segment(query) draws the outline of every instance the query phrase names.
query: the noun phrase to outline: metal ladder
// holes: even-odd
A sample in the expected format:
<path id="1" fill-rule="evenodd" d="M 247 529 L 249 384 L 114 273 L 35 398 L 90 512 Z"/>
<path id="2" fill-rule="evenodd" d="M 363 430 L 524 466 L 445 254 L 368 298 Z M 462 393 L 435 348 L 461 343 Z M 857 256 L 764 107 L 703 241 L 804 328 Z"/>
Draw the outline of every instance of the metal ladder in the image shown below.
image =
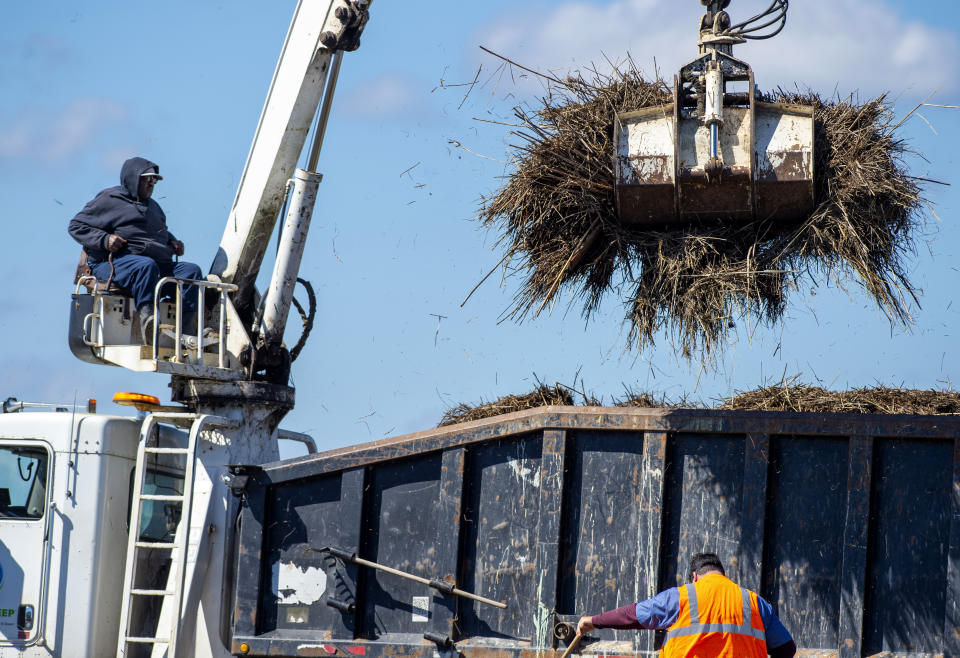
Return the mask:
<path id="1" fill-rule="evenodd" d="M 183 605 L 194 491 L 197 439 L 204 427 L 233 425 L 232 421 L 220 417 L 187 413 L 151 413 L 144 420 L 141 428 L 131 506 L 133 512 L 130 525 L 127 550 L 117 655 L 126 657 L 132 645 L 151 646 L 155 650 L 165 645 L 168 658 L 175 657 Z M 143 490 L 147 468 L 148 457 L 154 455 L 185 455 L 184 477 L 182 494 L 145 494 Z M 139 541 L 144 503 L 157 502 L 181 503 L 181 516 L 172 542 Z M 165 589 L 149 589 L 135 588 L 138 558 L 147 551 L 170 551 L 171 563 Z M 171 597 L 170 613 L 165 615 L 168 606 L 164 604 L 157 621 L 158 626 L 154 636 L 131 635 L 131 610 L 135 599 L 145 597 Z M 191 427 L 186 448 L 148 446 L 152 432 L 159 422 Z M 165 633 L 161 626 L 165 619 L 169 627 Z"/>

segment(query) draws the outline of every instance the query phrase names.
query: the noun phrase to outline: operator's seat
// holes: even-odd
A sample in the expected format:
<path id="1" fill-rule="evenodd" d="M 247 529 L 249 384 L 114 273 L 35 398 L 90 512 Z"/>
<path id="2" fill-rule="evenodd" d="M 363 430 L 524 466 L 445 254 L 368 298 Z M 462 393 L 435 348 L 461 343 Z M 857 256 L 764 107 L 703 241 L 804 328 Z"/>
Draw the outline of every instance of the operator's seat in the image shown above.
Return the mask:
<path id="1" fill-rule="evenodd" d="M 91 294 L 95 293 L 117 295 L 125 297 L 132 297 L 131 291 L 119 285 L 113 280 L 102 281 L 96 278 L 93 274 L 88 261 L 88 256 L 84 248 L 81 248 L 80 256 L 75 274 L 74 283 L 83 285 Z"/>
<path id="2" fill-rule="evenodd" d="M 70 349 L 79 359 L 92 363 L 103 363 L 94 350 L 95 345 L 125 345 L 138 346 L 144 344 L 139 316 L 134 307 L 134 300 L 131 291 L 112 280 L 99 280 L 92 272 L 85 249 L 81 250 L 74 279 L 75 291 L 71 298 L 68 336 Z M 106 321 L 107 316 L 113 317 L 115 321 Z"/>

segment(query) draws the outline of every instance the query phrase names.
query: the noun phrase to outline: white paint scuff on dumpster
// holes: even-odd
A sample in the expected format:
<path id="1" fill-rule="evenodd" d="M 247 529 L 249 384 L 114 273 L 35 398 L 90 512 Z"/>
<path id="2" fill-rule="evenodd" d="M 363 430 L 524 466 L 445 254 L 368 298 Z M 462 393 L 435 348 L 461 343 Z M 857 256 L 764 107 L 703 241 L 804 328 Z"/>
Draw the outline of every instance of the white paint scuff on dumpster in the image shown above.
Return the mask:
<path id="1" fill-rule="evenodd" d="M 278 561 L 273 564 L 272 573 L 272 591 L 282 605 L 310 605 L 319 600 L 325 591 L 326 587 L 326 575 L 323 570 L 315 567 L 308 567 L 302 569 L 293 563 L 282 563 Z"/>

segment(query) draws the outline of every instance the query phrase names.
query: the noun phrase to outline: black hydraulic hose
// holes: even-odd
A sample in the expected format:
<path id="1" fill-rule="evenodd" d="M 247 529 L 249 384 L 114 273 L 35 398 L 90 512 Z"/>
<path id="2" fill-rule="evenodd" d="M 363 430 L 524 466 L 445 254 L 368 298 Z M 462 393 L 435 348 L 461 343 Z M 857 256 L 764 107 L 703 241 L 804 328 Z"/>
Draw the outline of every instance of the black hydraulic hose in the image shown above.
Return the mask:
<path id="1" fill-rule="evenodd" d="M 305 345 L 308 338 L 313 327 L 316 314 L 316 296 L 311 284 L 306 279 L 298 278 L 297 282 L 301 284 L 306 290 L 308 297 L 309 312 L 305 313 L 300 303 L 293 297 L 292 301 L 300 314 L 303 324 L 303 331 L 299 340 L 290 353 L 291 362 L 297 358 Z"/>
<path id="2" fill-rule="evenodd" d="M 740 23 L 733 25 L 722 32 L 723 35 L 735 36 L 747 39 L 757 40 L 768 39 L 778 34 L 782 31 L 786 23 L 789 0 L 774 0 L 766 10 Z M 778 23 L 780 23 L 775 30 L 766 34 L 758 35 L 752 34 Z M 763 24 L 759 22 L 771 16 L 775 16 Z"/>
<path id="3" fill-rule="evenodd" d="M 782 30 L 782 25 L 786 23 L 786 18 L 785 14 L 773 19 L 764 24 L 751 27 L 750 29 L 742 30 L 738 33 L 742 36 L 746 35 L 746 34 L 758 31 L 775 23 L 780 22 Z M 769 36 L 773 36 L 772 34 Z"/>
<path id="4" fill-rule="evenodd" d="M 783 5 L 789 0 L 773 0 L 767 8 L 761 12 L 745 20 L 730 26 L 727 31 L 734 31 L 747 26 L 756 21 L 764 18 L 770 15 L 779 9 L 782 9 Z"/>

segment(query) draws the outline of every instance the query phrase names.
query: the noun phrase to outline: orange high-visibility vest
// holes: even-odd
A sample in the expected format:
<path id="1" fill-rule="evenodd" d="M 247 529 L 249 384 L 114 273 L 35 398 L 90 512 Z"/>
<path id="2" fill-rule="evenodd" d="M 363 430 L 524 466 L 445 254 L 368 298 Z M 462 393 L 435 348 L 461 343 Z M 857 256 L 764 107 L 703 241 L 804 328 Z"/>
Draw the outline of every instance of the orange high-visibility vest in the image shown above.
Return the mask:
<path id="1" fill-rule="evenodd" d="M 697 580 L 696 584 L 691 583 L 679 588 L 679 615 L 675 623 L 668 629 L 665 642 L 661 650 L 661 658 L 766 658 L 767 654 L 764 625 L 759 612 L 756 594 L 740 587 L 735 583 L 720 574 L 709 574 Z"/>

